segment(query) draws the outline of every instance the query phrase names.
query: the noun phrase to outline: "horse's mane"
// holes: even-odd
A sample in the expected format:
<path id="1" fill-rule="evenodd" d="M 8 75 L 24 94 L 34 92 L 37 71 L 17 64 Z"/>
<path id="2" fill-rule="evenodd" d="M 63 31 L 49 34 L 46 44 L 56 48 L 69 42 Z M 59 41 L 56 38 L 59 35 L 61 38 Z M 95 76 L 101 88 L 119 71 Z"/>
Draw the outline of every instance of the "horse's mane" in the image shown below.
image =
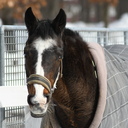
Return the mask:
<path id="1" fill-rule="evenodd" d="M 33 37 L 37 37 L 36 38 L 40 37 L 45 40 L 45 39 L 50 38 L 54 38 L 55 34 L 54 31 L 51 26 L 51 21 L 49 20 L 40 20 L 35 28 L 35 30 L 33 34 Z"/>
<path id="2" fill-rule="evenodd" d="M 63 79 L 65 79 L 64 82 L 68 82 L 73 84 L 74 82 L 77 83 L 78 83 L 81 78 L 82 77 L 84 84 L 80 84 L 76 86 L 68 87 L 66 88 L 71 88 L 70 91 L 71 95 L 76 95 L 77 92 L 78 93 L 80 94 L 77 94 L 78 97 L 72 96 L 77 99 L 74 100 L 83 101 L 84 101 L 82 94 L 85 93 L 86 90 L 84 90 L 85 86 L 85 82 L 88 85 L 93 85 L 95 91 L 95 83 L 97 83 L 97 81 L 93 82 L 85 79 L 87 74 L 91 79 L 93 73 L 94 73 L 93 69 L 91 68 L 92 64 L 92 62 L 90 59 L 91 56 L 87 43 L 83 41 L 79 34 L 76 32 L 69 29 L 65 29 L 62 37 L 64 48 L 63 69 Z M 43 126 L 45 125 L 46 126 L 48 125 L 49 127 L 44 127 L 47 128 L 60 128 L 60 126 L 55 126 L 57 125 L 61 122 L 58 117 L 58 115 L 55 111 L 53 106 L 51 105 L 49 108 L 50 110 L 46 117 L 44 117 Z M 86 108 L 85 105 L 87 104 L 83 104 L 80 108 L 79 111 L 88 110 L 88 112 L 87 113 L 85 112 L 84 114 L 80 112 L 82 115 L 80 116 L 85 116 L 86 114 L 91 111 L 90 108 Z M 58 99 L 59 97 L 56 95 L 58 100 L 61 102 L 65 102 L 67 104 L 66 106 L 68 107 L 67 101 L 61 97 Z M 59 93 L 64 94 L 63 90 L 60 89 L 60 85 L 58 82 L 59 87 L 57 86 L 58 90 L 59 88 Z M 73 103 L 71 104 L 73 104 L 77 107 L 75 108 L 79 108 L 79 104 Z M 83 90 L 79 91 L 78 91 L 79 89 L 77 88 L 83 88 Z M 93 92 L 90 92 L 90 94 L 91 95 L 93 95 L 95 94 L 91 94 Z M 91 67 L 87 67 L 87 65 L 89 66 Z M 77 70 L 77 75 L 76 73 Z M 55 93 L 58 94 L 57 92 Z M 96 109 L 95 107 L 94 109 Z M 54 121 L 53 119 L 54 117 Z M 63 125 L 62 123 L 61 125 Z"/>
<path id="3" fill-rule="evenodd" d="M 79 80 L 79 76 L 80 78 L 82 74 L 85 79 L 85 83 L 86 81 L 86 75 L 91 75 L 93 74 L 92 68 L 87 67 L 90 65 L 92 65 L 92 61 L 91 63 L 90 58 L 91 57 L 87 43 L 83 41 L 83 40 L 80 35 L 76 32 L 69 29 L 65 29 L 63 35 L 62 39 L 64 44 L 63 43 L 64 51 L 64 55 L 63 66 L 64 66 L 68 66 L 66 68 L 64 67 L 63 70 L 63 74 L 65 79 L 70 79 L 69 81 L 71 81 L 70 76 L 70 74 L 73 78 L 74 76 L 73 81 L 77 80 L 75 79 Z M 48 111 L 46 115 L 43 119 L 42 122 L 42 128 L 61 128 L 59 124 L 60 121 L 59 120 L 58 121 L 55 113 L 55 109 L 53 105 L 51 104 L 50 103 L 48 110 Z M 73 75 L 73 70 L 79 70 L 79 75 L 74 73 L 74 74 Z M 94 83 L 92 81 L 88 81 L 87 80 L 88 84 L 92 85 Z M 80 94 L 78 98 L 78 100 L 82 100 L 81 99 L 82 94 Z M 84 105 L 81 109 L 84 110 L 86 109 Z M 73 88 L 74 88 L 73 86 L 72 90 L 72 91 L 76 91 Z M 68 67 L 69 71 L 65 71 Z M 76 64 L 78 68 L 79 69 L 76 69 Z M 81 84 L 81 86 L 85 86 L 83 85 Z M 83 93 L 82 91 L 79 93 Z M 67 62 L 68 64 L 68 65 L 66 64 Z M 70 61 L 70 66 L 69 64 Z M 93 83 L 89 83 L 90 82 L 91 82 Z M 86 64 L 85 62 L 86 60 Z M 90 73 L 91 71 L 92 73 Z M 91 64 L 88 64 L 89 63 Z"/>
<path id="4" fill-rule="evenodd" d="M 66 61 L 70 62 L 69 61 L 74 65 L 69 65 L 67 66 L 71 66 L 72 70 L 73 68 L 73 67 L 77 65 L 79 69 L 81 75 L 85 76 L 90 74 L 91 71 L 90 71 L 88 66 L 90 66 L 92 65 L 92 62 L 89 60 L 92 60 L 92 57 L 87 44 L 78 33 L 78 32 L 70 30 L 71 29 L 65 29 L 63 35 L 62 40 L 63 38 L 64 45 L 63 43 L 64 47 L 64 61 L 62 62 L 68 62 Z M 86 70 L 87 68 L 88 67 L 88 70 Z M 75 67 L 74 69 L 76 69 Z M 66 75 L 68 75 L 67 73 Z"/>

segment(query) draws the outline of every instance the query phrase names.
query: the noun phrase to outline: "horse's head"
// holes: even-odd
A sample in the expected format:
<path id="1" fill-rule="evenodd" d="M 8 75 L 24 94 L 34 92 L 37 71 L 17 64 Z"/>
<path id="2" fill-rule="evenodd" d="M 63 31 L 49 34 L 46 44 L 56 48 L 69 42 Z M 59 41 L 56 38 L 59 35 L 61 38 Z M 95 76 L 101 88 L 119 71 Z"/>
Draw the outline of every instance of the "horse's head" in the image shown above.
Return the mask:
<path id="1" fill-rule="evenodd" d="M 53 87 L 55 89 L 55 85 L 59 77 L 61 66 L 61 61 L 63 57 L 63 44 L 61 39 L 63 31 L 65 27 L 66 21 L 66 17 L 65 12 L 61 9 L 57 16 L 56 17 L 53 21 L 47 20 L 40 20 L 42 21 L 37 20 L 32 11 L 31 8 L 28 8 L 25 13 L 25 22 L 28 32 L 28 39 L 26 43 L 26 45 L 24 49 L 25 59 L 25 65 L 27 80 L 28 94 L 29 92 L 28 99 L 28 104 L 29 104 L 32 115 L 32 116 L 39 117 L 44 115 L 47 111 Z"/>

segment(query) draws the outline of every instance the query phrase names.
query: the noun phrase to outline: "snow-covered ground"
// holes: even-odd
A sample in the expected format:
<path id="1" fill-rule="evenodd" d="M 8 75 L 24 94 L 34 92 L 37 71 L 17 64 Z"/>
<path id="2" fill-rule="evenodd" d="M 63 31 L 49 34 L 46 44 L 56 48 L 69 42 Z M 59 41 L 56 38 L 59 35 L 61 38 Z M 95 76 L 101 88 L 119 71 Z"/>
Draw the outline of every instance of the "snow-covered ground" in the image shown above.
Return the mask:
<path id="1" fill-rule="evenodd" d="M 87 29 L 88 27 L 91 28 L 89 27 L 94 28 L 103 28 L 104 27 L 104 23 L 102 22 L 97 23 L 93 24 L 94 23 L 88 23 L 88 24 L 81 21 L 77 21 L 79 22 L 72 23 L 68 22 L 70 23 L 67 23 L 66 27 L 73 28 L 74 30 L 74 28 L 78 29 L 76 28 Z M 128 13 L 124 13 L 126 14 L 123 14 L 119 20 L 114 21 L 110 23 L 109 22 L 108 28 L 128 28 Z"/>
<path id="2" fill-rule="evenodd" d="M 126 14 L 123 14 L 121 18 L 118 20 L 111 23 L 110 23 L 108 27 L 111 28 L 128 28 L 128 13 L 124 13 Z"/>
<path id="3" fill-rule="evenodd" d="M 96 24 L 88 23 L 88 24 L 81 21 L 80 21 L 73 23 L 67 23 L 66 27 L 69 28 L 73 29 L 74 30 L 78 30 L 80 34 L 86 42 L 96 42 L 101 44 L 102 45 L 106 45 L 110 44 L 108 45 L 115 44 L 123 44 L 127 42 L 128 45 L 128 13 L 125 14 L 123 14 L 121 18 L 119 20 L 109 23 L 108 28 L 109 29 L 105 29 L 104 26 L 103 22 L 95 23 Z M 124 31 L 125 29 L 127 32 L 126 34 Z"/>

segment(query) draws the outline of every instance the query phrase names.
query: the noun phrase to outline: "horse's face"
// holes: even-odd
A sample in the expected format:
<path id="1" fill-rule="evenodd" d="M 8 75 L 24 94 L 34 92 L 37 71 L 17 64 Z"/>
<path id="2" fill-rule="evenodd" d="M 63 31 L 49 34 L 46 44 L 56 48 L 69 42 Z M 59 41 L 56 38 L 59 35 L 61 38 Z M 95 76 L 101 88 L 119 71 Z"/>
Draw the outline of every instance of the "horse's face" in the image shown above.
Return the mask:
<path id="1" fill-rule="evenodd" d="M 53 87 L 54 89 L 59 76 L 61 65 L 61 60 L 63 56 L 63 44 L 61 38 L 62 33 L 64 29 L 66 22 L 66 16 L 63 10 L 60 10 L 60 11 L 56 18 L 52 21 L 46 20 L 38 21 L 32 12 L 31 8 L 28 8 L 25 14 L 25 22 L 28 32 L 28 39 L 26 43 L 26 45 L 24 49 L 25 59 L 25 66 L 27 79 L 28 95 L 28 104 L 29 104 L 32 115 L 32 116 L 39 117 L 44 115 L 47 111 L 52 91 Z"/>

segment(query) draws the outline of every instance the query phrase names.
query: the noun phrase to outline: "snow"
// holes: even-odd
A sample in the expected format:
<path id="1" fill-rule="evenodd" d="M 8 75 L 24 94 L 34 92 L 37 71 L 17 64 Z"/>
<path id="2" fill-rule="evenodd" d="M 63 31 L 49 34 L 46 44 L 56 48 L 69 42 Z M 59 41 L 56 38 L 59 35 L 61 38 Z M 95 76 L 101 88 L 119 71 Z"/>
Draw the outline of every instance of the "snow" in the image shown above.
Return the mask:
<path id="1" fill-rule="evenodd" d="M 1 18 L 0 20 L 0 26 L 3 24 Z"/>
<path id="2" fill-rule="evenodd" d="M 25 86 L 0 86 L 0 107 L 13 107 L 17 106 L 21 105 L 19 106 L 24 106 L 28 105 L 27 102 L 27 94 L 28 96 L 27 87 Z"/>
<path id="3" fill-rule="evenodd" d="M 66 26 L 66 27 L 73 28 L 73 29 L 78 28 L 87 29 L 88 27 L 95 28 L 103 28 L 104 27 L 104 23 L 103 22 L 95 23 L 96 24 L 90 23 L 85 23 L 81 21 L 77 21 L 79 22 L 72 23 L 68 22 Z M 128 13 L 124 13 L 126 14 L 123 14 L 119 20 L 111 22 L 110 24 L 109 22 L 108 28 L 128 28 Z"/>
<path id="4" fill-rule="evenodd" d="M 124 33 L 124 31 L 128 32 L 128 13 L 124 13 L 126 14 L 123 14 L 121 18 L 119 20 L 109 23 L 108 28 L 109 29 L 104 28 L 104 24 L 103 22 L 95 23 L 96 24 L 92 23 L 85 23 L 81 21 L 80 21 L 73 23 L 68 22 L 66 26 L 68 28 L 70 28 L 74 30 L 78 30 L 79 32 L 79 33 L 86 42 L 96 42 L 102 45 L 103 47 L 105 43 L 106 44 L 108 45 L 113 44 L 123 44 L 127 42 L 128 42 L 126 38 L 128 38 L 128 33 Z"/>
<path id="5" fill-rule="evenodd" d="M 109 28 L 128 28 L 128 13 L 125 13 L 125 15 L 124 13 L 120 19 L 109 24 Z"/>
<path id="6" fill-rule="evenodd" d="M 74 29 L 78 27 L 81 28 L 87 28 L 87 24 L 83 23 L 85 22 L 79 21 L 78 22 L 72 23 L 68 22 L 66 25 L 67 28 L 71 28 Z"/>

